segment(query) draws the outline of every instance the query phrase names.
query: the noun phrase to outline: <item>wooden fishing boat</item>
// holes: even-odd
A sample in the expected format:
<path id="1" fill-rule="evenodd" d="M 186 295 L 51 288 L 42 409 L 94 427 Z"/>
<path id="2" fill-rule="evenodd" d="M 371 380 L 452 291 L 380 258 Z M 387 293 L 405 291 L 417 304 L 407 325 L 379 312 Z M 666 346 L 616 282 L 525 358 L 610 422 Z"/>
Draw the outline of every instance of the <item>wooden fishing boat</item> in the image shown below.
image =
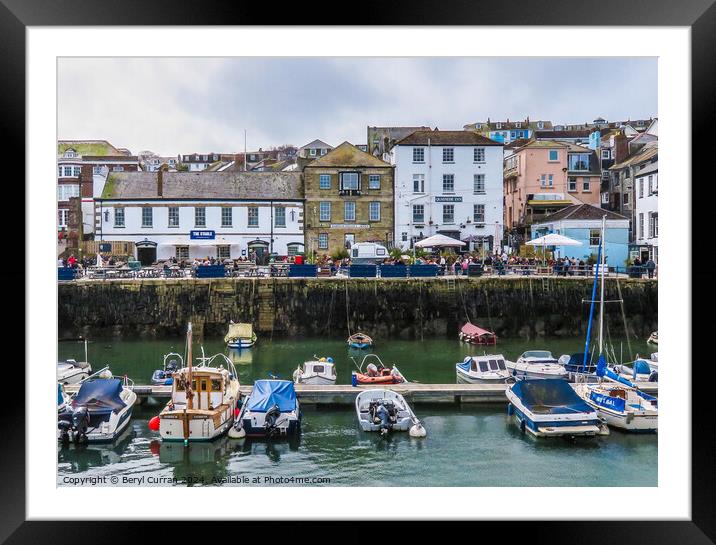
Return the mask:
<path id="1" fill-rule="evenodd" d="M 358 332 L 349 336 L 347 340 L 349 347 L 359 349 L 365 349 L 373 346 L 373 339 L 369 336 L 363 333 Z"/>
<path id="2" fill-rule="evenodd" d="M 230 349 L 239 349 L 251 348 L 255 343 L 257 339 L 256 333 L 253 330 L 252 324 L 248 323 L 238 323 L 230 322 L 228 331 L 224 339 Z"/>
<path id="3" fill-rule="evenodd" d="M 374 385 L 389 384 L 398 384 L 408 382 L 396 366 L 389 368 L 385 366 L 380 358 L 374 354 L 367 354 L 364 358 L 357 370 L 352 372 L 352 383 L 354 386 L 360 384 L 370 384 Z M 364 373 L 363 366 L 369 358 L 375 358 L 379 364 L 368 363 Z"/>
<path id="4" fill-rule="evenodd" d="M 235 411 L 240 393 L 238 375 L 232 361 L 222 353 L 208 358 L 203 357 L 200 365 L 192 366 L 192 331 L 190 322 L 187 332 L 187 366 L 174 373 L 171 398 L 159 415 L 150 420 L 150 428 L 159 432 L 163 441 L 182 441 L 186 444 L 198 441 L 210 441 L 226 433 L 234 423 Z M 211 366 L 212 362 L 217 358 L 224 362 L 218 366 Z"/>
<path id="5" fill-rule="evenodd" d="M 497 336 L 494 333 L 468 322 L 461 329 L 459 335 L 459 339 L 464 342 L 477 345 L 496 345 Z"/>

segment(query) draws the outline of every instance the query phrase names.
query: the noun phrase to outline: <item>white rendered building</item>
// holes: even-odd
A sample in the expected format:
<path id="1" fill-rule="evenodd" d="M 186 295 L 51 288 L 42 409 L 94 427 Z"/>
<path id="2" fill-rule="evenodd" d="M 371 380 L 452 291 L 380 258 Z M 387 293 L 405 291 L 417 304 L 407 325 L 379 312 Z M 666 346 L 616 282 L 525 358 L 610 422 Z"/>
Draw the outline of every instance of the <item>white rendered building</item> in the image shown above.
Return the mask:
<path id="1" fill-rule="evenodd" d="M 283 256 L 304 252 L 303 210 L 304 204 L 300 172 L 209 172 L 193 173 L 160 171 L 156 173 L 110 173 L 101 196 L 96 201 L 97 230 L 94 240 L 135 242 L 135 256 L 145 264 L 174 257 L 181 259 L 216 257 L 221 259 L 247 257 L 254 251 L 263 262 L 270 252 Z"/>
<path id="2" fill-rule="evenodd" d="M 411 248 L 417 240 L 438 234 L 469 241 L 466 249 L 500 250 L 503 231 L 503 145 L 472 131 L 428 131 L 415 131 L 397 142 L 391 151 L 391 163 L 395 165 L 395 242 L 403 249 Z"/>
<path id="3" fill-rule="evenodd" d="M 635 223 L 634 241 L 638 249 L 638 255 L 642 261 L 651 259 L 658 264 L 658 162 L 654 162 L 637 172 L 634 177 Z"/>

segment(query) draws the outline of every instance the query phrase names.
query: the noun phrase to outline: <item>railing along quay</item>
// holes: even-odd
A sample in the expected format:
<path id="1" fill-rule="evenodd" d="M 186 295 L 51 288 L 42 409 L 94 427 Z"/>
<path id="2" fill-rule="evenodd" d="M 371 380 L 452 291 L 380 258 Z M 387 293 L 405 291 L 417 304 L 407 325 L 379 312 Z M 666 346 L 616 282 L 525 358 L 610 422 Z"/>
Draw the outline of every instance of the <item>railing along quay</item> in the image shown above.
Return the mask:
<path id="1" fill-rule="evenodd" d="M 386 387 L 403 395 L 410 403 L 507 403 L 505 392 L 507 385 L 503 384 L 439 384 L 405 383 L 401 384 L 387 385 Z M 305 385 L 297 384 L 295 389 L 300 402 L 309 405 L 353 405 L 358 392 L 376 387 L 371 385 Z M 171 397 L 171 386 L 135 385 L 133 390 L 141 401 L 153 398 L 157 401 Z M 642 391 L 651 395 L 658 395 L 658 382 L 636 382 L 636 386 Z M 65 385 L 65 391 L 69 394 L 74 394 L 79 390 L 79 385 Z M 242 395 L 249 395 L 252 385 L 241 385 Z"/>

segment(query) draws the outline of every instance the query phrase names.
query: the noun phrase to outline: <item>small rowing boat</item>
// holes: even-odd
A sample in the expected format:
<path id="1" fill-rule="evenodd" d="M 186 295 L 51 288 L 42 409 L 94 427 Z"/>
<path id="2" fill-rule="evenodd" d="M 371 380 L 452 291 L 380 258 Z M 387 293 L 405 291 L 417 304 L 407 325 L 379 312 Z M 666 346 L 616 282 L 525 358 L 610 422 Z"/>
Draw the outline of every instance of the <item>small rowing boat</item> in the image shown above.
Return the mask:
<path id="1" fill-rule="evenodd" d="M 373 344 L 373 339 L 367 335 L 359 332 L 351 335 L 348 337 L 347 342 L 350 348 L 363 349 L 370 348 Z"/>
<path id="2" fill-rule="evenodd" d="M 389 384 L 396 384 L 408 382 L 396 366 L 389 368 L 385 366 L 380 358 L 375 354 L 367 354 L 364 358 L 357 370 L 352 372 L 352 383 L 354 386 L 360 384 L 370 384 L 374 385 Z M 375 358 L 379 364 L 369 363 L 367 364 L 365 372 L 363 372 L 363 366 L 369 358 Z"/>
<path id="3" fill-rule="evenodd" d="M 494 333 L 468 322 L 461 329 L 459 335 L 459 339 L 464 342 L 477 345 L 496 345 L 497 336 Z"/>

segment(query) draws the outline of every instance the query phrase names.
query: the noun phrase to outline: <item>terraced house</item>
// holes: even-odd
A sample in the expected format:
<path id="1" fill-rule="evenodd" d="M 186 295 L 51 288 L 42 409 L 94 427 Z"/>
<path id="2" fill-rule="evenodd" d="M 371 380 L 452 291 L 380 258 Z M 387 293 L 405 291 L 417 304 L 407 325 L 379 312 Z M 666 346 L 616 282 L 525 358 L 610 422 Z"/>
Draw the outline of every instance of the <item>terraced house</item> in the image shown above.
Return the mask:
<path id="1" fill-rule="evenodd" d="M 389 247 L 393 246 L 394 214 L 394 167 L 349 143 L 345 142 L 304 167 L 306 246 L 309 255 L 314 252 L 318 255 L 329 255 L 343 249 L 347 249 L 357 242 L 378 242 Z"/>

